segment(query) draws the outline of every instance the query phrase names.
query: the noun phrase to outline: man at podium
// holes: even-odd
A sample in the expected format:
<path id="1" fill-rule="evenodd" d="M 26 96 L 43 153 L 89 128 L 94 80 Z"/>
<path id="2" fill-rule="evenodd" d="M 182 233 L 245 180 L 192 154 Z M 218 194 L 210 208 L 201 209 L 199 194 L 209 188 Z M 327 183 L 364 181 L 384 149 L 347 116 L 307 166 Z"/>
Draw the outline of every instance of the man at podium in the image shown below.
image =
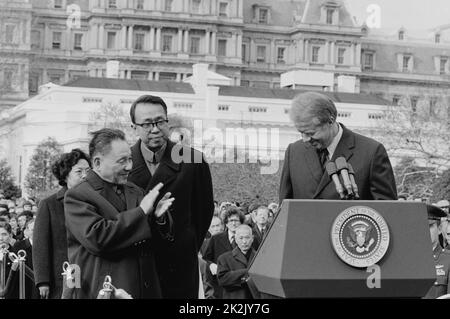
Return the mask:
<path id="1" fill-rule="evenodd" d="M 280 203 L 285 199 L 340 199 L 334 185 L 325 168 L 327 161 L 334 161 L 339 157 L 344 157 L 347 163 L 350 163 L 354 171 L 354 178 L 359 191 L 359 197 L 363 200 L 397 200 L 396 186 L 392 167 L 386 151 L 382 144 L 372 139 L 353 132 L 337 121 L 337 111 L 334 103 L 328 96 L 314 91 L 301 94 L 294 98 L 290 111 L 290 117 L 296 128 L 302 134 L 302 139 L 289 145 L 286 151 L 280 184 L 279 195 Z"/>

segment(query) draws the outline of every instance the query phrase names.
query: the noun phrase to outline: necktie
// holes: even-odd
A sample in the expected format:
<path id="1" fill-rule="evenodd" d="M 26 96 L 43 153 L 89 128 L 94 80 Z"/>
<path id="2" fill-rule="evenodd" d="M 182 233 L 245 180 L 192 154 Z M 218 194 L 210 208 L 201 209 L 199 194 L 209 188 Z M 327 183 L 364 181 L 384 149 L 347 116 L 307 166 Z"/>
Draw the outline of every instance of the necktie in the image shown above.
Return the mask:
<path id="1" fill-rule="evenodd" d="M 322 169 L 323 172 L 325 169 L 325 163 L 327 162 L 328 158 L 328 152 L 327 148 L 325 148 L 317 151 L 319 158 Z"/>
<path id="2" fill-rule="evenodd" d="M 230 242 L 233 249 L 237 246 L 237 245 L 234 239 L 234 234 L 231 238 L 231 241 Z"/>

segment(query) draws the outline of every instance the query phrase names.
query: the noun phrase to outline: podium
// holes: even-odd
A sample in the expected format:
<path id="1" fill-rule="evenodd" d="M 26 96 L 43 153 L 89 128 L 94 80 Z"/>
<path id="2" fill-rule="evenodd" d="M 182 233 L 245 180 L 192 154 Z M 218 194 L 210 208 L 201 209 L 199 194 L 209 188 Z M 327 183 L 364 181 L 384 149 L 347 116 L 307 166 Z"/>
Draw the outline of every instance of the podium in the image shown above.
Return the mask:
<path id="1" fill-rule="evenodd" d="M 261 296 L 271 298 L 327 298 L 338 297 L 355 298 L 359 297 L 366 298 L 392 297 L 405 298 L 422 297 L 428 292 L 436 278 L 436 273 L 427 218 L 426 207 L 424 203 L 397 201 L 346 201 L 324 200 L 284 200 L 280 209 L 249 268 L 249 275 Z M 368 266 L 375 261 L 375 266 Z"/>

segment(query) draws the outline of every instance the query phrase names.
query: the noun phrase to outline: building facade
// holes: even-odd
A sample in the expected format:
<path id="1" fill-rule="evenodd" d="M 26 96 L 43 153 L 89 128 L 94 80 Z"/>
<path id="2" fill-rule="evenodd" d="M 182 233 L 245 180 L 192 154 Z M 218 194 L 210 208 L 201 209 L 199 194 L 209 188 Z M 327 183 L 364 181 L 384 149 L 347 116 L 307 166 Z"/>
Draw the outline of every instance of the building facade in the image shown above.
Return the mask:
<path id="1" fill-rule="evenodd" d="M 181 82 L 192 73 L 192 65 L 196 63 L 208 63 L 212 70 L 231 79 L 232 85 L 256 88 L 279 88 L 282 84 L 279 76 L 287 71 L 300 70 L 331 74 L 331 84 L 314 86 L 306 85 L 308 89 L 339 91 L 340 80 L 347 81 L 346 92 L 374 94 L 396 103 L 408 103 L 413 108 L 424 106 L 431 108 L 440 103 L 446 103 L 449 85 L 450 38 L 447 25 L 417 36 L 402 28 L 389 33 L 378 33 L 374 30 L 356 24 L 344 1 L 310 0 L 88 0 L 0 0 L 2 11 L 0 18 L 1 41 L 0 50 L 0 64 L 6 65 L 0 72 L 1 91 L 0 106 L 8 108 L 36 94 L 40 85 L 47 83 L 63 84 L 80 77 L 105 77 L 107 60 L 120 60 L 119 78 L 126 79 Z M 298 83 L 297 89 L 306 84 Z"/>

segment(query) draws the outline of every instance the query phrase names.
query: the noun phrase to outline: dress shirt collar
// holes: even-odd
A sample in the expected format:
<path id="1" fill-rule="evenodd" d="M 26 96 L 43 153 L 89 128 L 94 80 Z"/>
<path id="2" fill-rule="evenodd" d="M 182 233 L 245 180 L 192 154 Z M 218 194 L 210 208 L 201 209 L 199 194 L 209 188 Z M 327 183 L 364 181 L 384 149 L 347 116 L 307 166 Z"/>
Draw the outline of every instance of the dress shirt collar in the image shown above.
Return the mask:
<path id="1" fill-rule="evenodd" d="M 328 158 L 330 161 L 341 139 L 343 134 L 343 130 L 340 124 L 338 122 L 338 132 L 336 136 L 334 138 L 331 143 L 327 148 L 328 152 Z"/>
<path id="2" fill-rule="evenodd" d="M 167 145 L 167 141 L 164 142 L 160 149 L 155 152 L 154 152 L 147 148 L 147 147 L 141 140 L 140 147 L 144 160 L 152 164 L 156 164 L 160 162 L 165 150 Z M 154 161 L 152 160 L 155 159 Z"/>

